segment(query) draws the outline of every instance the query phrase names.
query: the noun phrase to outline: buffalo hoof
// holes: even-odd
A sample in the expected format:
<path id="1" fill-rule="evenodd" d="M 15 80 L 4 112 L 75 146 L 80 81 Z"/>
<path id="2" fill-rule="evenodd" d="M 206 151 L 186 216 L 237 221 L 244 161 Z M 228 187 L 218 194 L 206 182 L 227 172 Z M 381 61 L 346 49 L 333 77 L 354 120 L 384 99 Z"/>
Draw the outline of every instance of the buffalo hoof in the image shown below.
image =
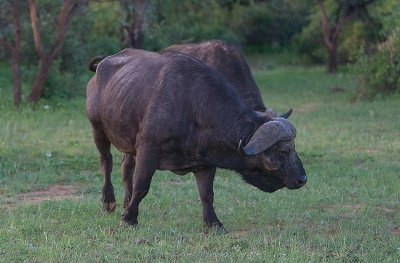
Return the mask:
<path id="1" fill-rule="evenodd" d="M 111 213 L 115 211 L 116 207 L 116 202 L 114 201 L 112 202 L 103 202 L 103 208 L 102 210 L 106 212 Z"/>

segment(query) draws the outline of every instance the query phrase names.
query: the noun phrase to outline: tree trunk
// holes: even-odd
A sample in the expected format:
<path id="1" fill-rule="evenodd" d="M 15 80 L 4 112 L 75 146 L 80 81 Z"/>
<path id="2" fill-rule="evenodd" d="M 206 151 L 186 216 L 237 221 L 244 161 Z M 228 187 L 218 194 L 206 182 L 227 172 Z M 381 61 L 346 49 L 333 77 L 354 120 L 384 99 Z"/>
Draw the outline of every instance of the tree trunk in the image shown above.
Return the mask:
<path id="1" fill-rule="evenodd" d="M 122 29 L 122 36 L 120 45 L 121 49 L 126 48 L 142 48 L 144 37 L 143 29 L 144 19 L 144 13 L 146 5 L 146 0 L 120 0 L 121 9 L 123 10 L 122 12 L 126 14 L 124 18 L 124 25 Z M 131 12 L 132 9 L 135 12 Z"/>
<path id="2" fill-rule="evenodd" d="M 58 20 L 58 26 L 54 43 L 50 51 L 49 52 L 45 52 L 42 45 L 35 0 L 29 0 L 29 4 L 31 21 L 32 30 L 34 38 L 35 49 L 39 59 L 39 69 L 38 71 L 27 101 L 34 102 L 38 101 L 41 97 L 42 92 L 44 88 L 44 84 L 54 59 L 59 55 L 63 45 L 66 32 L 71 18 L 77 9 L 88 4 L 88 0 L 63 0 Z"/>
<path id="3" fill-rule="evenodd" d="M 336 41 L 332 41 L 332 45 L 328 49 L 328 73 L 332 74 L 337 72 L 337 45 Z"/>
<path id="4" fill-rule="evenodd" d="M 51 66 L 53 59 L 52 59 L 44 58 L 46 59 L 41 59 L 40 62 L 39 69 L 37 73 L 30 93 L 28 97 L 28 101 L 33 102 L 34 102 L 38 101 L 41 97 L 45 82 Z"/>
<path id="5" fill-rule="evenodd" d="M 362 11 L 366 12 L 366 7 L 370 4 L 376 0 L 360 1 L 356 2 L 348 1 L 337 1 L 337 8 L 335 12 L 336 16 L 333 16 L 333 19 L 330 19 L 325 9 L 324 2 L 321 0 L 316 0 L 319 7 L 322 20 L 322 31 L 324 44 L 328 52 L 328 73 L 337 73 L 337 55 L 338 43 L 337 43 L 339 34 L 343 26 L 353 18 L 358 12 Z M 329 21 L 334 21 L 333 23 Z"/>

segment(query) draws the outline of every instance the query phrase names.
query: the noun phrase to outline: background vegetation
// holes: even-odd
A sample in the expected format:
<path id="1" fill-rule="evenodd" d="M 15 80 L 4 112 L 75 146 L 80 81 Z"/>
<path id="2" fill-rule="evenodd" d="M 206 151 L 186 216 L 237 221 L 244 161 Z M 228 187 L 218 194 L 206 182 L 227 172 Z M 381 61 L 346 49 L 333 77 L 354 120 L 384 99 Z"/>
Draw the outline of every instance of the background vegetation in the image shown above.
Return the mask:
<path id="1" fill-rule="evenodd" d="M 20 24 L 20 51 L 18 55 L 22 78 L 25 83 L 22 92 L 22 101 L 54 97 L 69 98 L 82 96 L 83 92 L 75 87 L 85 84 L 88 77 L 85 67 L 89 59 L 97 55 L 114 53 L 125 47 L 137 45 L 145 49 L 156 51 L 176 43 L 196 42 L 216 38 L 225 40 L 240 46 L 249 53 L 289 53 L 297 57 L 302 56 L 301 64 L 329 64 L 332 60 L 324 35 L 331 34 L 326 38 L 335 40 L 334 63 L 341 65 L 351 65 L 360 78 L 358 96 L 372 98 L 378 94 L 392 94 L 399 91 L 399 73 L 398 58 L 400 21 L 399 6 L 396 0 L 308 0 L 303 1 L 289 0 L 207 0 L 169 1 L 157 0 L 146 1 L 140 0 L 69 0 L 62 2 L 47 0 L 13 1 L 6 0 L 0 3 L 0 42 L 5 48 L 0 50 L 0 63 L 7 64 L 7 60 L 16 56 L 14 51 L 17 43 L 13 10 L 17 7 Z M 67 2 L 73 7 L 67 20 L 61 50 L 51 60 L 43 58 L 46 53 L 49 57 L 56 46 L 58 33 L 62 31 L 60 16 Z M 38 51 L 32 28 L 32 6 L 34 2 L 37 12 L 37 25 L 44 53 Z M 38 95 L 33 92 L 43 65 L 49 61 L 51 66 Z M 134 31 L 139 28 L 144 36 L 137 41 Z M 326 21 L 323 15 L 320 6 L 325 7 Z M 336 41 L 334 31 L 339 33 Z M 12 87 L 2 85 L 6 90 Z"/>

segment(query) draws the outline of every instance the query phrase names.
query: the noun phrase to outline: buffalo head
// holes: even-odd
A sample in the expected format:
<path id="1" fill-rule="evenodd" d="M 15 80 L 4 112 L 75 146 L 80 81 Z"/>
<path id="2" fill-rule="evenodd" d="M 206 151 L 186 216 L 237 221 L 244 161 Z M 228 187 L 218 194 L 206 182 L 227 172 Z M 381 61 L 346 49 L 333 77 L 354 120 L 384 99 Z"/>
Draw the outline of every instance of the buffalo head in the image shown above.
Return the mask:
<path id="1" fill-rule="evenodd" d="M 281 188 L 286 187 L 290 189 L 297 189 L 305 185 L 307 181 L 307 177 L 301 161 L 296 153 L 295 148 L 294 139 L 296 135 L 296 131 L 294 127 L 288 120 L 279 117 L 265 123 L 257 129 L 249 141 L 246 145 L 239 144 L 240 151 L 246 156 L 250 165 L 251 169 L 246 169 L 241 171 L 244 180 L 262 190 L 268 192 L 273 192 Z"/>

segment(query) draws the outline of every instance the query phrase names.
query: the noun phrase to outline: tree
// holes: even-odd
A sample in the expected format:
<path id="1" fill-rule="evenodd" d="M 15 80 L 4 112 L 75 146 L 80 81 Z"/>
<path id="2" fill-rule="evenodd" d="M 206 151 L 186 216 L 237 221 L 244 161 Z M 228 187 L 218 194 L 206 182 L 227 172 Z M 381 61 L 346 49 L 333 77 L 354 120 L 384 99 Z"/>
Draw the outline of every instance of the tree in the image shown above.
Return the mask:
<path id="1" fill-rule="evenodd" d="M 143 44 L 144 36 L 143 29 L 144 19 L 144 15 L 146 4 L 146 0 L 120 0 L 121 9 L 125 14 L 125 19 L 123 27 L 123 39 L 121 44 L 121 48 L 128 47 L 141 48 Z M 130 5 L 133 3 L 134 6 Z"/>
<path id="2" fill-rule="evenodd" d="M 328 13 L 323 0 L 317 0 L 322 20 L 322 26 L 323 42 L 328 52 L 328 73 L 335 73 L 337 70 L 337 60 L 338 38 L 341 31 L 344 25 L 350 21 L 354 16 L 361 12 L 367 13 L 367 6 L 376 0 L 335 0 L 335 6 L 334 11 L 330 14 Z"/>
<path id="3" fill-rule="evenodd" d="M 58 19 L 58 22 L 55 40 L 52 46 L 48 52 L 44 50 L 39 26 L 39 22 L 35 0 L 29 0 L 29 5 L 31 21 L 35 50 L 39 58 L 39 68 L 37 73 L 30 93 L 27 99 L 31 102 L 37 102 L 41 97 L 47 75 L 53 62 L 59 55 L 63 45 L 66 32 L 71 19 L 75 12 L 84 6 L 87 6 L 89 0 L 64 0 L 61 7 Z"/>
<path id="4" fill-rule="evenodd" d="M 14 106 L 19 107 L 21 100 L 21 79 L 20 66 L 21 40 L 21 30 L 20 15 L 19 11 L 21 10 L 20 1 L 18 0 L 13 1 L 9 0 L 2 4 L 8 5 L 7 7 L 11 7 L 12 20 L 13 36 L 13 41 L 7 40 L 5 36 L 0 36 L 0 43 L 3 47 L 11 52 L 11 63 L 13 83 L 13 94 Z M 4 5 L 1 9 L 0 20 L 6 20 L 7 13 L 6 15 L 7 9 Z M 6 27 L 10 23 L 6 22 Z"/>

